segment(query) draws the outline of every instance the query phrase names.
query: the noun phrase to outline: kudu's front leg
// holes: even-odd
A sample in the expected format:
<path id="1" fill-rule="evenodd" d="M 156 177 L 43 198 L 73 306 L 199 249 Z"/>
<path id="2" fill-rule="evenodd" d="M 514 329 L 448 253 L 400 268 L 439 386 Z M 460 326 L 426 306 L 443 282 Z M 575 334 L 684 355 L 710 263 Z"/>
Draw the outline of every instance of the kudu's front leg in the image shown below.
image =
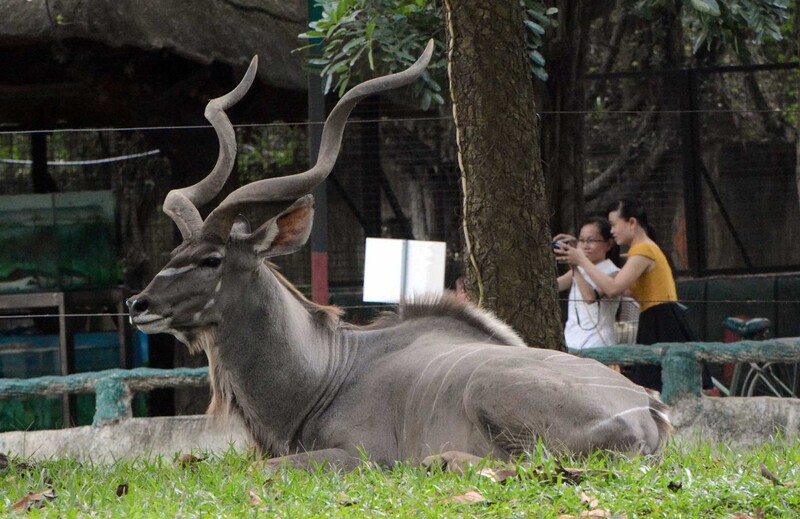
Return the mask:
<path id="1" fill-rule="evenodd" d="M 268 460 L 265 465 L 268 472 L 273 472 L 283 466 L 308 471 L 312 471 L 318 468 L 331 468 L 348 472 L 355 470 L 361 463 L 361 459 L 353 456 L 343 449 L 323 449 L 279 457 Z"/>

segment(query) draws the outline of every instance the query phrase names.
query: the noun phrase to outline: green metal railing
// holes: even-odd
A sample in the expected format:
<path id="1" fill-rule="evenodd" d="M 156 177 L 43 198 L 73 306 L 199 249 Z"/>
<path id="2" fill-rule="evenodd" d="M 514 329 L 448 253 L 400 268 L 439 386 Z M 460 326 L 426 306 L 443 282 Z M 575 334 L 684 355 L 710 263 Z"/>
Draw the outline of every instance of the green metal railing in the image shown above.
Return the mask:
<path id="1" fill-rule="evenodd" d="M 132 416 L 131 401 L 134 392 L 173 387 L 201 386 L 209 383 L 208 368 L 188 368 L 166 369 L 138 368 L 129 370 L 115 369 L 93 372 L 87 372 L 62 376 L 49 376 L 26 379 L 0 379 L 0 399 L 25 398 L 37 396 L 55 396 L 65 394 L 78 394 L 95 393 L 96 397 L 93 425 L 102 425 L 119 421 Z"/>
<path id="2" fill-rule="evenodd" d="M 703 363 L 724 364 L 728 363 L 771 362 L 800 363 L 800 337 L 758 341 L 744 341 L 732 343 L 666 343 L 649 346 L 635 345 L 622 345 L 584 350 L 576 353 L 583 357 L 595 359 L 605 364 L 615 364 L 625 366 L 637 364 L 662 365 L 662 398 L 667 403 L 672 403 L 681 398 L 701 397 L 701 372 Z M 208 368 L 181 368 L 169 370 L 145 368 L 128 370 L 117 369 L 60 376 L 51 376 L 27 379 L 0 379 L 0 399 L 7 399 L 85 393 L 96 393 L 96 407 L 93 425 L 109 424 L 131 417 L 131 399 L 134 392 L 170 387 L 201 386 L 209 383 Z"/>
<path id="3" fill-rule="evenodd" d="M 580 352 L 573 352 L 580 356 L 595 359 L 605 364 L 615 364 L 626 366 L 637 364 L 662 365 L 662 399 L 669 404 L 680 398 L 690 396 L 701 397 L 701 384 L 702 364 L 755 363 L 773 362 L 792 363 L 800 363 L 800 338 L 794 337 L 756 341 L 743 341 L 731 343 L 709 342 L 661 343 L 650 346 L 636 345 L 622 345 L 584 350 Z"/>

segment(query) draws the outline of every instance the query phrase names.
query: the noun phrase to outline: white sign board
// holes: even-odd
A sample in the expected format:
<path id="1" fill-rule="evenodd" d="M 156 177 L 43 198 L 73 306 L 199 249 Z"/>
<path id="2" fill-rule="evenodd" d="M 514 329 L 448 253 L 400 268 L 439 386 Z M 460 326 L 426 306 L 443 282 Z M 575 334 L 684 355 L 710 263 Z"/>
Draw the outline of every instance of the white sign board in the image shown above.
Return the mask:
<path id="1" fill-rule="evenodd" d="M 446 246 L 444 242 L 366 238 L 363 302 L 375 302 L 396 303 L 403 299 L 408 299 L 424 295 L 438 295 L 442 293 L 444 286 Z"/>

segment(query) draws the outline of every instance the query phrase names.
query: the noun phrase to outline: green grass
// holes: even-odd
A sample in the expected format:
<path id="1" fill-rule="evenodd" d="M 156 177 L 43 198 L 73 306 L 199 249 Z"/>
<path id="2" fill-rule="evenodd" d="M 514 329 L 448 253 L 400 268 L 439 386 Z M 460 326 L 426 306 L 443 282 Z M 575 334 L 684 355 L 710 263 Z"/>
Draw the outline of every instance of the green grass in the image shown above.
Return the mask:
<path id="1" fill-rule="evenodd" d="M 12 505 L 28 494 L 53 489 L 54 499 L 46 499 L 26 513 L 30 517 L 247 517 L 264 516 L 288 518 L 305 517 L 545 517 L 573 516 L 605 510 L 608 517 L 725 517 L 800 517 L 800 446 L 800 442 L 778 442 L 753 449 L 734 450 L 721 446 L 671 443 L 660 460 L 597 455 L 585 460 L 555 460 L 538 452 L 515 465 L 513 475 L 500 484 L 473 468 L 463 475 L 402 465 L 387 471 L 368 466 L 348 475 L 324 470 L 310 473 L 284 469 L 270 477 L 256 457 L 232 452 L 196 460 L 166 459 L 123 461 L 112 464 L 80 463 L 70 460 L 25 463 L 14 459 L 0 474 L 0 516 L 26 514 L 12 511 Z M 485 500 L 475 503 L 460 503 L 452 499 L 475 491 Z"/>

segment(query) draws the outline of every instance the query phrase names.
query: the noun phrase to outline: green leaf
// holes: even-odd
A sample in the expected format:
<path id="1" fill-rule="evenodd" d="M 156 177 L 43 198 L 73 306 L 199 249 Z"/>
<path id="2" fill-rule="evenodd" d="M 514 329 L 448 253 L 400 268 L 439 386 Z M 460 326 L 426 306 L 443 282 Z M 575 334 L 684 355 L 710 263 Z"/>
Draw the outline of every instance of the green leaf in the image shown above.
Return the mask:
<path id="1" fill-rule="evenodd" d="M 546 25 L 550 25 L 552 21 L 551 19 L 547 17 L 544 13 L 531 9 L 525 10 L 529 16 L 534 19 L 538 20 L 540 24 Z"/>
<path id="2" fill-rule="evenodd" d="M 320 32 L 316 30 L 310 30 L 297 36 L 300 38 L 303 39 L 321 38 L 324 37 L 324 33 Z"/>
<path id="3" fill-rule="evenodd" d="M 366 42 L 365 37 L 356 37 L 344 45 L 342 52 L 349 55 L 353 48 L 360 46 L 365 46 Z"/>
<path id="4" fill-rule="evenodd" d="M 530 30 L 539 35 L 543 35 L 545 32 L 544 28 L 534 22 L 533 22 L 529 20 L 525 20 L 524 23 Z"/>
<path id="5" fill-rule="evenodd" d="M 719 6 L 716 0 L 691 0 L 691 4 L 696 10 L 714 17 L 719 17 L 721 13 Z"/>
<path id="6" fill-rule="evenodd" d="M 422 105 L 422 109 L 427 111 L 430 107 L 431 106 L 432 98 L 430 91 L 426 90 L 423 93 L 421 103 Z"/>
<path id="7" fill-rule="evenodd" d="M 530 52 L 529 53 L 529 58 L 537 65 L 541 67 L 543 67 L 546 63 L 545 59 L 544 58 L 538 51 L 534 50 Z"/>

